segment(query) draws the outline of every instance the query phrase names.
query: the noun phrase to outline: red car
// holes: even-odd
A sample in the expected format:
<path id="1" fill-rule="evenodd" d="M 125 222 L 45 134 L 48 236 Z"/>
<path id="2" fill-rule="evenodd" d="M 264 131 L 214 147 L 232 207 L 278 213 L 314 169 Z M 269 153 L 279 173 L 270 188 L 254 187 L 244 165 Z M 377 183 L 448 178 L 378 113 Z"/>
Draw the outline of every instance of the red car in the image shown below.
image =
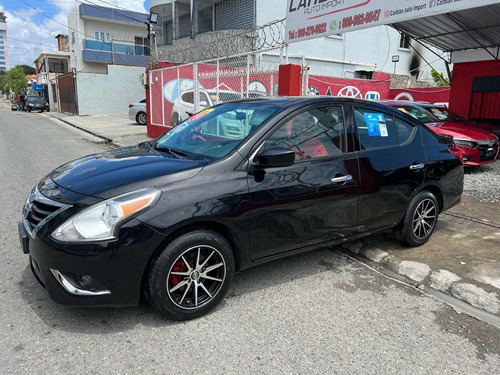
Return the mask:
<path id="1" fill-rule="evenodd" d="M 424 104 L 420 104 L 416 105 L 408 102 L 383 101 L 382 103 L 396 108 L 420 121 L 426 125 L 436 133 L 452 137 L 456 147 L 462 151 L 464 164 L 466 166 L 475 166 L 495 162 L 499 151 L 499 142 L 497 137 L 491 131 L 475 126 L 468 125 L 462 122 L 448 121 L 441 120 L 432 113 L 423 108 Z"/>
<path id="2" fill-rule="evenodd" d="M 488 130 L 494 134 L 500 139 L 500 126 L 498 125 L 483 122 L 468 120 L 450 110 L 450 109 L 432 104 L 420 104 L 414 103 L 419 106 L 431 112 L 442 121 L 447 122 L 457 122 L 462 123 L 466 125 L 479 127 Z"/>

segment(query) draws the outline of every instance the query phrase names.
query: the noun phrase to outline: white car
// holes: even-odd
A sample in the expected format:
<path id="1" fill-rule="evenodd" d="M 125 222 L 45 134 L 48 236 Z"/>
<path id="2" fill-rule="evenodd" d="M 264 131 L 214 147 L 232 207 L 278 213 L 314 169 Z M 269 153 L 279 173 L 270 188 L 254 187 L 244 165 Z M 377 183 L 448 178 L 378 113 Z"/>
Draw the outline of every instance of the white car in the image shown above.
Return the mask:
<path id="1" fill-rule="evenodd" d="M 136 121 L 138 123 L 144 126 L 147 122 L 146 100 L 146 98 L 143 99 L 129 104 L 129 116 L 130 120 Z"/>
<path id="2" fill-rule="evenodd" d="M 182 95 L 175 100 L 172 109 L 172 125 L 175 126 L 187 119 L 195 112 L 194 103 L 194 90 L 186 90 Z M 219 90 L 219 99 L 217 102 L 217 92 L 214 88 L 210 90 L 200 90 L 200 104 L 199 109 L 202 110 L 217 104 L 220 103 L 241 99 L 247 96 L 245 92 L 242 97 L 237 91 L 227 90 Z M 256 97 L 265 96 L 266 93 L 254 91 L 248 92 L 248 97 Z"/>

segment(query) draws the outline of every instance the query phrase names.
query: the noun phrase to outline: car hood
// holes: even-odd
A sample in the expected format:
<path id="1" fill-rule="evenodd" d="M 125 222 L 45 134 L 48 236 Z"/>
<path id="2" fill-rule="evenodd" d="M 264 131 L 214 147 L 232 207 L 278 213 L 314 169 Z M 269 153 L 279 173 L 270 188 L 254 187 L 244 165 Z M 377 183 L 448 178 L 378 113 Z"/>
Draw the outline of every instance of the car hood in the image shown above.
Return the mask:
<path id="1" fill-rule="evenodd" d="M 144 146 L 133 146 L 113 150 L 99 154 L 91 155 L 70 162 L 54 170 L 50 176 L 56 184 L 70 191 L 85 195 L 106 199 L 128 192 L 146 187 L 161 187 L 171 182 L 187 179 L 195 176 L 207 162 L 179 159 L 175 159 L 152 150 Z"/>
<path id="2" fill-rule="evenodd" d="M 436 132 L 436 133 L 450 135 L 454 137 L 454 138 L 479 140 L 484 139 L 491 139 L 495 137 L 491 132 L 482 128 L 468 125 L 463 124 L 465 123 L 451 122 L 442 122 L 438 123 L 427 123 L 426 125 Z"/>

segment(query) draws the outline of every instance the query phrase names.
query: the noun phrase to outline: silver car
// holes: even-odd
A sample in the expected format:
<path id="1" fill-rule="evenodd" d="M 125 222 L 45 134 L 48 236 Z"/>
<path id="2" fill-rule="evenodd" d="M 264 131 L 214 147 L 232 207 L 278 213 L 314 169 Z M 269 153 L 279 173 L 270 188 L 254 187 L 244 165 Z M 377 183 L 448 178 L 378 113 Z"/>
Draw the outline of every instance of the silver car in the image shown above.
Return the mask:
<path id="1" fill-rule="evenodd" d="M 147 122 L 146 102 L 146 98 L 142 99 L 142 100 L 135 102 L 129 104 L 129 118 L 134 121 L 144 126 Z"/>

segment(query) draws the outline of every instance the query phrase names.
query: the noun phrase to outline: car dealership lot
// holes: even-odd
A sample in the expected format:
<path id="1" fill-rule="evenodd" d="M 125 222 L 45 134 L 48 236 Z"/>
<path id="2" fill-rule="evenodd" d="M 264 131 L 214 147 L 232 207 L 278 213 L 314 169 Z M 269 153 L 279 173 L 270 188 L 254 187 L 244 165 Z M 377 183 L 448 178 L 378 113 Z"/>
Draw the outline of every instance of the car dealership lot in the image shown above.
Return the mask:
<path id="1" fill-rule="evenodd" d="M 105 149 L 52 122 L 32 122 L 33 115 L 0 112 L 2 162 L 0 172 L 6 179 L 0 190 L 0 196 L 7 198 L 0 220 L 0 290 L 2 339 L 0 343 L 0 369 L 7 374 L 44 373 L 62 374 L 175 373 L 313 373 L 382 373 L 421 374 L 442 372 L 491 374 L 500 366 L 500 330 L 451 309 L 411 288 L 400 285 L 349 260 L 335 249 L 325 249 L 256 267 L 238 274 L 226 300 L 212 313 L 203 318 L 184 323 L 175 323 L 162 320 L 148 307 L 105 309 L 73 308 L 54 304 L 33 277 L 19 246 L 15 225 L 19 219 L 21 205 L 33 184 L 54 167 L 72 158 Z M 25 157 L 18 158 L 17 136 L 24 140 Z M 14 120 L 18 126 L 6 128 Z"/>

